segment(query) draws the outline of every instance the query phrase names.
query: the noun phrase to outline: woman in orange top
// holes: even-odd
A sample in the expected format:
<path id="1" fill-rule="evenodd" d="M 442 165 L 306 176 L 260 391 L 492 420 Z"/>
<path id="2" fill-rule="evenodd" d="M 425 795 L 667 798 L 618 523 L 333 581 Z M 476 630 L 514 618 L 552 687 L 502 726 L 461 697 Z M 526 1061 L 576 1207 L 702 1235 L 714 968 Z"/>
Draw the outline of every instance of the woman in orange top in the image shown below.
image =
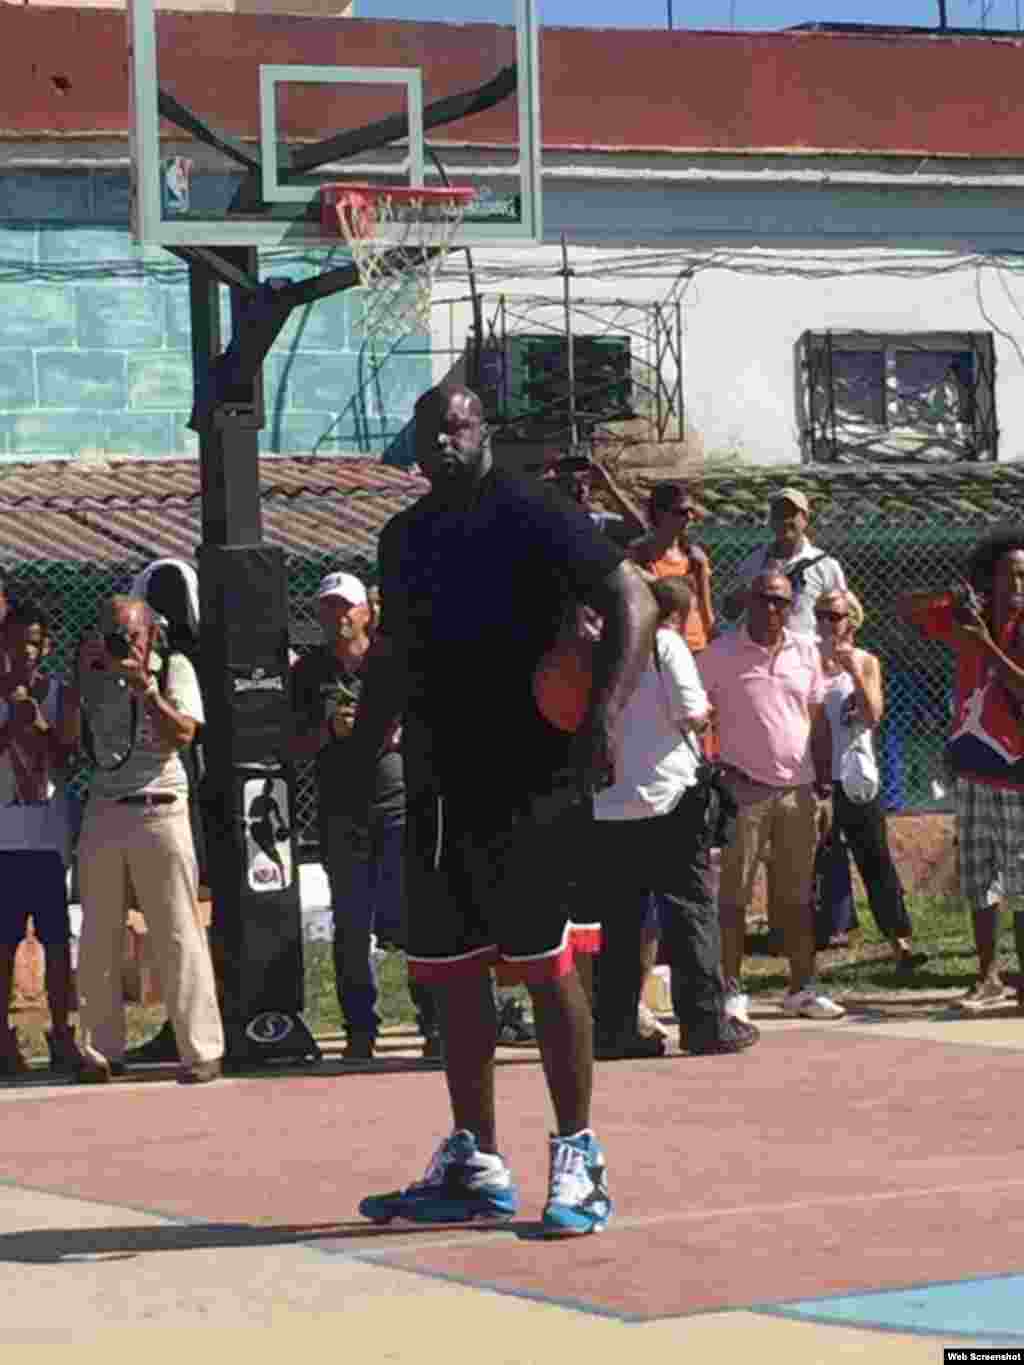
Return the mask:
<path id="1" fill-rule="evenodd" d="M 711 565 L 705 550 L 690 542 L 690 526 L 703 518 L 704 510 L 692 497 L 682 483 L 671 481 L 656 484 L 649 495 L 648 512 L 651 530 L 629 546 L 630 558 L 649 579 L 684 577 L 692 590 L 692 604 L 683 633 L 692 653 L 696 654 L 705 648 L 712 634 L 715 618 L 711 600 Z"/>

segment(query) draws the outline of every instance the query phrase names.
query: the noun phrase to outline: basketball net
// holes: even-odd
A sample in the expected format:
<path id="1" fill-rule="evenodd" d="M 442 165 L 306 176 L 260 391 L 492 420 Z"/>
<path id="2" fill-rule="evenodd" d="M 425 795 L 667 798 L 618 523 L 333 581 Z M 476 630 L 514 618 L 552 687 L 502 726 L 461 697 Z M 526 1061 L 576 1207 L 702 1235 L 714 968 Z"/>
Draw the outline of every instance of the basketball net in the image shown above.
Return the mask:
<path id="1" fill-rule="evenodd" d="M 372 344 L 389 343 L 407 334 L 429 328 L 433 287 L 475 192 L 461 187 L 390 189 L 386 187 L 348 184 L 325 185 L 321 191 L 322 226 L 326 234 L 340 234 L 344 238 L 366 294 L 365 310 L 355 326 Z"/>

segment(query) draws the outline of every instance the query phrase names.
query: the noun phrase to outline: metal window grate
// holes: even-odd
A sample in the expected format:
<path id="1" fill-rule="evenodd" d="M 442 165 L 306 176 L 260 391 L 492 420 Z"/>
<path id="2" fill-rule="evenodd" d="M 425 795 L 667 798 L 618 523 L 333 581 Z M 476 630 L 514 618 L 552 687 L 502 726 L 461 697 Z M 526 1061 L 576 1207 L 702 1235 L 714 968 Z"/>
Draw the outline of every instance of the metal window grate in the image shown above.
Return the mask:
<path id="1" fill-rule="evenodd" d="M 829 332 L 805 332 L 798 343 L 803 449 L 806 458 L 813 463 L 933 463 L 995 460 L 999 454 L 995 396 L 995 348 L 991 332 L 899 333 Z"/>

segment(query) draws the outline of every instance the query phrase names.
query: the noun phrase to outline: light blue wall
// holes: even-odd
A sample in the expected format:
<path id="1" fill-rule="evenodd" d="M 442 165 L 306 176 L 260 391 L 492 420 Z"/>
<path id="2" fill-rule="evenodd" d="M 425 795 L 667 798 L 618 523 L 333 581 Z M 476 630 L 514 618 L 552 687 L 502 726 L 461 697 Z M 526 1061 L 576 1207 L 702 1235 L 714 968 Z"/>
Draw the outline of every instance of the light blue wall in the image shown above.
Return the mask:
<path id="1" fill-rule="evenodd" d="M 92 455 L 156 458 L 195 453 L 197 437 L 186 426 L 193 399 L 187 278 L 185 266 L 167 252 L 142 253 L 132 245 L 127 226 L 127 177 L 109 173 L 23 172 L 0 177 L 0 462 Z M 357 330 L 363 291 L 351 290 L 294 312 L 264 365 L 266 422 L 260 445 L 267 454 L 383 453 L 400 441 L 417 395 L 432 382 L 429 336 L 410 336 L 375 371 Z M 263 262 L 263 272 L 303 278 L 318 271 L 316 258 L 295 256 Z M 224 290 L 224 338 L 230 336 Z"/>

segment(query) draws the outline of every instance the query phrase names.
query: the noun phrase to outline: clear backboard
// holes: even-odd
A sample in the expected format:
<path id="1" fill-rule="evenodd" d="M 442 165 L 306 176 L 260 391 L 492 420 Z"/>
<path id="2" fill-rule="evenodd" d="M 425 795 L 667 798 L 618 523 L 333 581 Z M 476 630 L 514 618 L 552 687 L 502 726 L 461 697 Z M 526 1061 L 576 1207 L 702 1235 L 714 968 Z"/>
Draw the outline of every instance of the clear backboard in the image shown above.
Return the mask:
<path id="1" fill-rule="evenodd" d="M 473 189 L 457 241 L 465 245 L 527 245 L 540 239 L 540 150 L 537 0 L 457 0 L 484 17 L 444 22 L 454 11 L 450 0 L 355 0 L 333 17 L 180 11 L 149 0 L 128 0 L 132 112 L 132 215 L 135 238 L 144 245 L 228 247 L 345 246 L 322 212 L 323 187 L 349 183 L 433 189 L 449 184 Z"/>

